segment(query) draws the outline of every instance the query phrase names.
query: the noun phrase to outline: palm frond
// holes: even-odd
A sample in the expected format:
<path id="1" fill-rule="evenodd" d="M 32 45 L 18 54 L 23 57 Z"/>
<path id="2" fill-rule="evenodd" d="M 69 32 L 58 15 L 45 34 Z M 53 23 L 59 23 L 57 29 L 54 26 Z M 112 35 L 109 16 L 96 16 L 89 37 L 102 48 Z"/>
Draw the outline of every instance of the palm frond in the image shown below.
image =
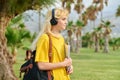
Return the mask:
<path id="1" fill-rule="evenodd" d="M 76 24 L 78 27 L 84 27 L 84 23 L 82 21 L 78 20 L 77 19 Z"/>

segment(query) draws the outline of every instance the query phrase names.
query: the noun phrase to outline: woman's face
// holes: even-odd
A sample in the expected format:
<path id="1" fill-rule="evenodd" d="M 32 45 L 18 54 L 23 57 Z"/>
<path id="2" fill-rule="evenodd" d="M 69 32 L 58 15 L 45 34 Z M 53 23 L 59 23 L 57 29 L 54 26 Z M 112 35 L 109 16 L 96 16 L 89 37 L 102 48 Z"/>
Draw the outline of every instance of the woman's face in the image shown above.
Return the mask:
<path id="1" fill-rule="evenodd" d="M 56 25 L 59 30 L 60 31 L 64 30 L 66 28 L 67 24 L 67 18 L 68 17 L 64 16 L 63 17 L 56 20 L 58 21 L 57 25 Z"/>

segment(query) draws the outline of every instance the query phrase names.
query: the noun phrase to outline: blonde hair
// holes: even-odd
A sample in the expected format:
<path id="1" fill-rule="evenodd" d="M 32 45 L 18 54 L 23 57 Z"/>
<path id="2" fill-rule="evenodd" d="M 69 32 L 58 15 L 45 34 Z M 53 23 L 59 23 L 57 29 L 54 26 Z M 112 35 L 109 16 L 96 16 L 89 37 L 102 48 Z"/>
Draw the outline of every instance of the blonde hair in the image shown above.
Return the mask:
<path id="1" fill-rule="evenodd" d="M 33 42 L 31 48 L 32 49 L 34 50 L 36 48 L 36 44 L 40 36 L 44 33 L 51 33 L 51 27 L 52 27 L 50 23 L 50 21 L 52 17 L 52 10 L 48 11 L 48 12 L 45 19 L 46 20 L 44 25 L 36 38 Z M 62 16 L 68 16 L 69 12 L 65 9 L 60 8 L 56 8 L 54 11 L 54 17 L 60 19 L 58 18 L 62 18 Z"/>

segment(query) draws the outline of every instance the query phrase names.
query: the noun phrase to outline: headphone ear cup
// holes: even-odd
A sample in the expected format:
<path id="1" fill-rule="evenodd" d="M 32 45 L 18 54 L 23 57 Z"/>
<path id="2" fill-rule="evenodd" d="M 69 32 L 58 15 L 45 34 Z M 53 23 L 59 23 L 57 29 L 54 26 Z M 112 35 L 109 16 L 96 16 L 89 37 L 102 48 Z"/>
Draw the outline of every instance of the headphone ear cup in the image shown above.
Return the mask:
<path id="1" fill-rule="evenodd" d="M 56 19 L 54 18 L 53 17 L 50 21 L 51 25 L 56 25 L 58 23 Z"/>

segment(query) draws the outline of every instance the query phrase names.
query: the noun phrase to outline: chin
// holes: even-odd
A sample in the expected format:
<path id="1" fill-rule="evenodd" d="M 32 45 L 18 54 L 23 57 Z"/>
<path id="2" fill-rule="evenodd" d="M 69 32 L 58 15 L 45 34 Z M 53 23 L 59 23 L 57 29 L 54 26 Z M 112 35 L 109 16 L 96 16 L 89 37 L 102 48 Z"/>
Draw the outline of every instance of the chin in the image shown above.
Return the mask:
<path id="1" fill-rule="evenodd" d="M 67 29 L 65 28 L 67 27 L 63 27 L 63 30 Z"/>
<path id="2" fill-rule="evenodd" d="M 61 26 L 61 31 L 66 29 L 66 27 L 64 25 L 62 28 Z"/>
<path id="3" fill-rule="evenodd" d="M 67 29 L 65 28 L 61 29 L 63 30 Z"/>

